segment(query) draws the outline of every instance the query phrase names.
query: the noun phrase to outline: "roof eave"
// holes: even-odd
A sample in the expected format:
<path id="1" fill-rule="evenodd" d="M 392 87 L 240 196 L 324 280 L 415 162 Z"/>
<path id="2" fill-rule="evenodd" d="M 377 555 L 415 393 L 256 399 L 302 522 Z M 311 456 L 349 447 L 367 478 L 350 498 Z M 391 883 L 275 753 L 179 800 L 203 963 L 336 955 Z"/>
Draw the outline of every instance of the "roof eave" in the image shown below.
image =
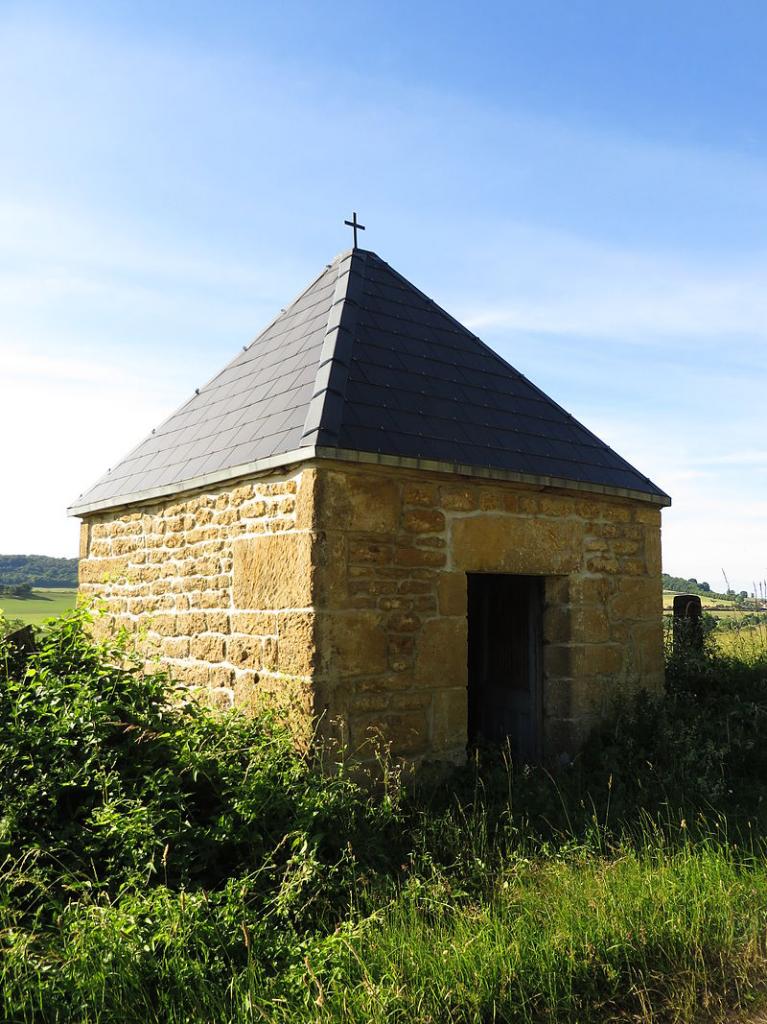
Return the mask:
<path id="1" fill-rule="evenodd" d="M 324 460 L 383 466 L 519 483 L 543 488 L 562 489 L 637 500 L 659 507 L 671 506 L 671 498 L 663 492 L 647 492 L 562 478 L 512 472 L 504 469 L 422 459 L 322 446 L 306 446 L 288 452 L 158 488 L 70 506 L 67 511 L 69 516 L 80 517 L 103 511 L 120 509 L 193 492 L 224 483 L 286 467 L 310 460 Z"/>

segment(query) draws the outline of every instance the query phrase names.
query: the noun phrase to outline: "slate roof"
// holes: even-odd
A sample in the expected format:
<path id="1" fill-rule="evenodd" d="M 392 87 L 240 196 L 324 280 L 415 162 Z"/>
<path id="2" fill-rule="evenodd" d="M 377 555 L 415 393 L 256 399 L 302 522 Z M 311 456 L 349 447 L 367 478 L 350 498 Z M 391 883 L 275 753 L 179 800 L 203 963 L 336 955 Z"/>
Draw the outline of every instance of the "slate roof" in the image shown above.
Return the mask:
<path id="1" fill-rule="evenodd" d="M 357 249 L 341 255 L 283 312 L 249 346 L 75 502 L 69 512 L 75 515 L 187 490 L 303 458 L 364 456 L 366 460 L 436 463 L 495 475 L 611 492 L 626 492 L 666 505 L 668 496 L 374 253 Z"/>

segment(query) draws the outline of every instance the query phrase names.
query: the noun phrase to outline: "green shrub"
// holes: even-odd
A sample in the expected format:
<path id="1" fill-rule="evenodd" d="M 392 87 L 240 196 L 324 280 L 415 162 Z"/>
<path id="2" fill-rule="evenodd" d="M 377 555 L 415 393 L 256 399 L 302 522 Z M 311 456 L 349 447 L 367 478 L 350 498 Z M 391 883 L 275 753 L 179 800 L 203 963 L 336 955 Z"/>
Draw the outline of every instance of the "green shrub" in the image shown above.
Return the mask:
<path id="1" fill-rule="evenodd" d="M 296 749 L 287 726 L 276 713 L 247 717 L 235 711 L 221 713 L 189 698 L 187 689 L 173 687 L 165 674 L 145 674 L 125 635 L 100 643 L 88 638 L 86 614 L 77 612 L 53 621 L 21 675 L 6 672 L 0 691 L 0 858 L 34 850 L 37 870 L 53 881 L 65 874 L 114 891 L 129 882 L 190 889 L 220 887 L 239 873 L 257 872 L 263 900 L 274 899 L 282 910 L 311 917 L 340 910 L 354 870 L 385 868 L 396 855 L 399 814 L 396 790 L 380 801 L 342 769 L 324 774 Z"/>

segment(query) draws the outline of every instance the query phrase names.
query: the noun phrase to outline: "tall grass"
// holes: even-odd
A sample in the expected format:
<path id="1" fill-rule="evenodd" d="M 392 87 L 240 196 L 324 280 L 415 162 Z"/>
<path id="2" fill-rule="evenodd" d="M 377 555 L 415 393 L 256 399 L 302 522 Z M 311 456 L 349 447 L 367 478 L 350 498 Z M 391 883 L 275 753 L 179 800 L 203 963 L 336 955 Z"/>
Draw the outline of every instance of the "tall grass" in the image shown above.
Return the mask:
<path id="1" fill-rule="evenodd" d="M 745 993 L 764 963 L 767 872 L 762 862 L 739 863 L 718 846 L 684 847 L 671 851 L 650 841 L 639 850 L 632 846 L 615 849 L 608 859 L 585 847 L 551 859 L 508 862 L 487 899 L 479 903 L 454 896 L 450 887 L 411 885 L 380 915 L 366 922 L 349 945 L 343 974 L 339 977 L 337 953 L 311 978 L 303 1010 L 305 1020 L 392 1021 L 578 1021 L 620 1018 L 694 1020 L 703 1007 L 719 1010 Z M 293 1006 L 283 1019 L 298 1019 Z"/>
<path id="2" fill-rule="evenodd" d="M 767 769 L 767 673 L 763 659 L 747 664 L 709 652 L 696 659 L 671 656 L 666 699 L 638 701 L 617 711 L 573 766 L 553 777 L 543 771 L 515 770 L 507 756 L 480 756 L 447 778 L 404 790 L 393 772 L 384 790 L 366 787 L 345 766 L 328 775 L 294 749 L 286 730 L 272 715 L 250 720 L 174 700 L 166 679 L 144 676 L 123 643 L 94 644 L 78 614 L 52 626 L 24 674 L 7 659 L 0 702 L 0 1019 L 8 1024 L 125 1024 L 206 1024 L 247 1021 L 433 1024 L 635 1020 L 688 1022 L 717 1019 L 753 998 L 767 965 L 767 861 L 764 848 Z"/>

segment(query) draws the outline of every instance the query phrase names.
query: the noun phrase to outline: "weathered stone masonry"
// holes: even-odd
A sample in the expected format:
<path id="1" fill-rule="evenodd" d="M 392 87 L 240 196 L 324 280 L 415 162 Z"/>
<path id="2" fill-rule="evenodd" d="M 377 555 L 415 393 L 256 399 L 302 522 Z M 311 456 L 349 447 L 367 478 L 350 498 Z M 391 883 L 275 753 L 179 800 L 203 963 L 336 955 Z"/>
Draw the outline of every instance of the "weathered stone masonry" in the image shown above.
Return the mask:
<path id="1" fill-rule="evenodd" d="M 397 753 L 415 762 L 425 758 L 460 760 L 465 754 L 467 724 L 466 573 L 490 571 L 544 576 L 544 750 L 547 755 L 573 750 L 613 701 L 642 687 L 652 691 L 662 687 L 660 510 L 646 501 L 381 466 L 318 462 L 297 470 L 125 511 L 91 514 L 83 525 L 81 590 L 105 601 L 100 630 L 123 624 L 135 629 L 148 658 L 160 658 L 177 679 L 248 706 L 261 694 L 302 701 L 306 710 L 340 733 L 353 749 L 363 749 L 371 730 L 382 733 Z"/>
<path id="2" fill-rule="evenodd" d="M 100 633 L 122 625 L 135 632 L 149 663 L 158 660 L 168 666 L 174 678 L 195 687 L 207 687 L 218 700 L 246 703 L 259 691 L 292 689 L 308 699 L 312 652 L 311 571 L 308 540 L 312 495 L 311 470 L 228 486 L 186 498 L 175 498 L 120 513 L 96 514 L 86 519 L 81 526 L 80 589 L 83 599 L 98 598 L 102 613 L 94 624 Z M 259 537 L 274 537 L 276 546 L 287 533 L 298 537 L 289 552 L 290 564 L 268 566 L 272 581 L 269 605 L 249 601 L 247 574 L 239 569 L 243 545 Z M 290 594 L 280 582 L 290 580 Z"/>

